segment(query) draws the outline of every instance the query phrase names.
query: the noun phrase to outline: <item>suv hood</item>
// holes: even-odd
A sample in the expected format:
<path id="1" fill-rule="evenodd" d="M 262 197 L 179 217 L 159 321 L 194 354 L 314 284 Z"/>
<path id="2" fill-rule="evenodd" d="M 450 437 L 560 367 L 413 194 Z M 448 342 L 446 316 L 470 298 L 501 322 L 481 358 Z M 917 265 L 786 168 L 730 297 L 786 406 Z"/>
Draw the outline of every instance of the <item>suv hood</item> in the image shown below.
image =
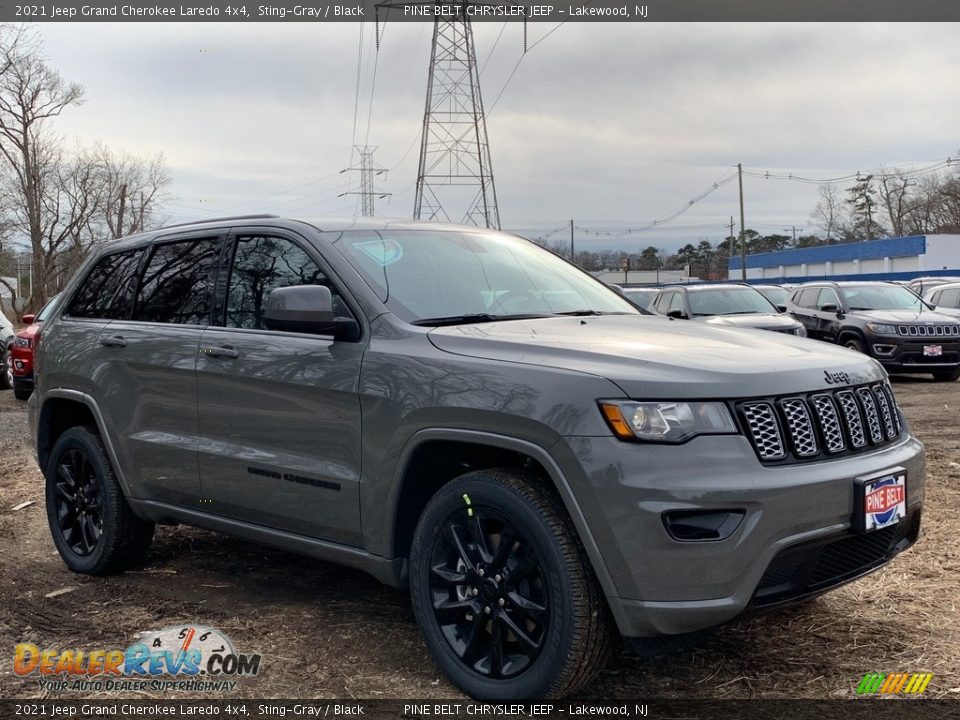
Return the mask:
<path id="1" fill-rule="evenodd" d="M 851 310 L 848 315 L 859 318 L 880 323 L 899 324 L 954 323 L 956 319 L 938 311 L 929 310 L 921 312 L 898 310 Z"/>
<path id="2" fill-rule="evenodd" d="M 814 391 L 832 387 L 824 373 L 846 373 L 850 385 L 880 380 L 887 376 L 878 363 L 854 351 L 789 335 L 659 317 L 621 316 L 544 318 L 436 328 L 427 333 L 434 346 L 443 351 L 464 356 L 534 365 L 597 375 L 616 383 L 629 397 L 649 399 L 738 398 Z"/>
<path id="3" fill-rule="evenodd" d="M 790 330 L 798 327 L 800 323 L 786 315 L 771 313 L 752 313 L 754 314 L 731 315 L 719 315 L 696 319 L 714 325 L 773 330 Z"/>

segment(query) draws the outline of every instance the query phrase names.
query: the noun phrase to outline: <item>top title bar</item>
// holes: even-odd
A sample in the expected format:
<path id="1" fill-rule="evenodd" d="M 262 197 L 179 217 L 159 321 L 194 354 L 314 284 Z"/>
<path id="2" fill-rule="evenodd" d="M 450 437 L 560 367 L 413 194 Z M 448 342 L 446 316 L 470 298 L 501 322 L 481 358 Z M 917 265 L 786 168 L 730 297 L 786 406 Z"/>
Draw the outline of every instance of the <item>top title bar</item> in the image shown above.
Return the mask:
<path id="1" fill-rule="evenodd" d="M 70 1 L 24 2 L 0 0 L 0 22 L 309 22 L 402 21 L 417 22 L 441 20 L 560 22 L 679 22 L 696 21 L 715 22 L 778 21 L 849 22 L 853 21 L 938 22 L 960 20 L 960 3 L 940 0 L 738 0 L 648 0 L 642 3 L 602 0 L 571 2 L 516 3 L 481 0 L 474 2 L 404 2 L 368 0 L 300 3 L 280 0 L 253 4 L 237 0 L 195 0 L 179 3 L 166 3 L 137 0 L 125 2 Z"/>

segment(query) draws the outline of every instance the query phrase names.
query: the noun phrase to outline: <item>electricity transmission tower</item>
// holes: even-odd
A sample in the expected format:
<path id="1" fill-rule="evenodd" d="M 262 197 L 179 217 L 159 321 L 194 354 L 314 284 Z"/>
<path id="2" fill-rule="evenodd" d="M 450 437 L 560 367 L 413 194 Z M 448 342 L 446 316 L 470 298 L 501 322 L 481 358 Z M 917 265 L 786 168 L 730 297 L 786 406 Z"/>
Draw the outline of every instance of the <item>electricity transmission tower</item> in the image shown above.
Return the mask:
<path id="1" fill-rule="evenodd" d="M 452 216 L 464 224 L 500 229 L 500 220 L 471 22 L 467 7 L 474 5 L 501 4 L 498 0 L 460 0 L 455 19 L 435 19 L 414 206 L 414 218 L 450 222 Z M 379 11 L 399 8 L 406 9 L 418 5 L 432 5 L 433 1 L 404 3 L 389 0 L 377 4 L 377 35 L 379 48 Z M 524 35 L 526 52 L 526 18 L 524 18 Z"/>
<path id="2" fill-rule="evenodd" d="M 500 220 L 471 23 L 465 12 L 463 18 L 449 21 L 435 20 L 414 209 L 414 218 L 449 221 L 453 203 L 467 201 L 460 223 L 499 229 Z"/>
<path id="3" fill-rule="evenodd" d="M 375 185 L 375 176 L 386 174 L 387 170 L 375 164 L 373 160 L 373 154 L 377 147 L 363 146 L 355 146 L 360 158 L 360 165 L 342 170 L 341 174 L 345 172 L 360 171 L 360 190 L 341 193 L 338 197 L 349 195 L 359 195 L 361 199 L 361 214 L 365 217 L 375 217 L 375 198 L 384 198 L 391 194 L 377 191 Z"/>

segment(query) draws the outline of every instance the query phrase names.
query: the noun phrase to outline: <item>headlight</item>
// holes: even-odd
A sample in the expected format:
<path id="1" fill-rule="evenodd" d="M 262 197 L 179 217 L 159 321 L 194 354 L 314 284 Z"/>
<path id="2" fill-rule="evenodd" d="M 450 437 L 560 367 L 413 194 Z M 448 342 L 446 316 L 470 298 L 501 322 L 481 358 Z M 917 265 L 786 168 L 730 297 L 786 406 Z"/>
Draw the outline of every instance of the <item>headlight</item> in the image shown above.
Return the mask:
<path id="1" fill-rule="evenodd" d="M 737 434 L 737 429 L 726 406 L 719 402 L 646 402 L 624 401 L 600 401 L 600 408 L 612 431 L 620 440 L 637 440 L 659 442 L 681 442 L 700 434 Z"/>
<path id="2" fill-rule="evenodd" d="M 807 332 L 805 326 L 801 325 L 795 329 L 794 334 L 800 337 L 807 337 Z"/>
<path id="3" fill-rule="evenodd" d="M 18 337 L 15 338 L 15 347 L 26 348 L 30 348 L 32 343 L 30 338 Z"/>
<path id="4" fill-rule="evenodd" d="M 897 327 L 894 325 L 870 322 L 866 322 L 866 327 L 871 333 L 881 335 L 897 335 Z"/>

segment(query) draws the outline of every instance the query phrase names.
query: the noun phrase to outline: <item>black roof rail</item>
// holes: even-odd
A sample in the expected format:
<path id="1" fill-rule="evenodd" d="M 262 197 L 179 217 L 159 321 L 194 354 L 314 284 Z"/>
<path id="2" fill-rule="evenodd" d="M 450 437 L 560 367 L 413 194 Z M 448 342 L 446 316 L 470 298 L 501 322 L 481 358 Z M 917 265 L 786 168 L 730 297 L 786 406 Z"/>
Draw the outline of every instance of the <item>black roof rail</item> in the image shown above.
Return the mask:
<path id="1" fill-rule="evenodd" d="M 231 216 L 218 217 L 166 225 L 157 230 L 163 230 L 173 228 L 210 223 L 218 222 L 242 220 L 267 219 L 274 219 L 280 217 L 275 214 L 264 213 L 262 214 L 254 214 Z"/>

